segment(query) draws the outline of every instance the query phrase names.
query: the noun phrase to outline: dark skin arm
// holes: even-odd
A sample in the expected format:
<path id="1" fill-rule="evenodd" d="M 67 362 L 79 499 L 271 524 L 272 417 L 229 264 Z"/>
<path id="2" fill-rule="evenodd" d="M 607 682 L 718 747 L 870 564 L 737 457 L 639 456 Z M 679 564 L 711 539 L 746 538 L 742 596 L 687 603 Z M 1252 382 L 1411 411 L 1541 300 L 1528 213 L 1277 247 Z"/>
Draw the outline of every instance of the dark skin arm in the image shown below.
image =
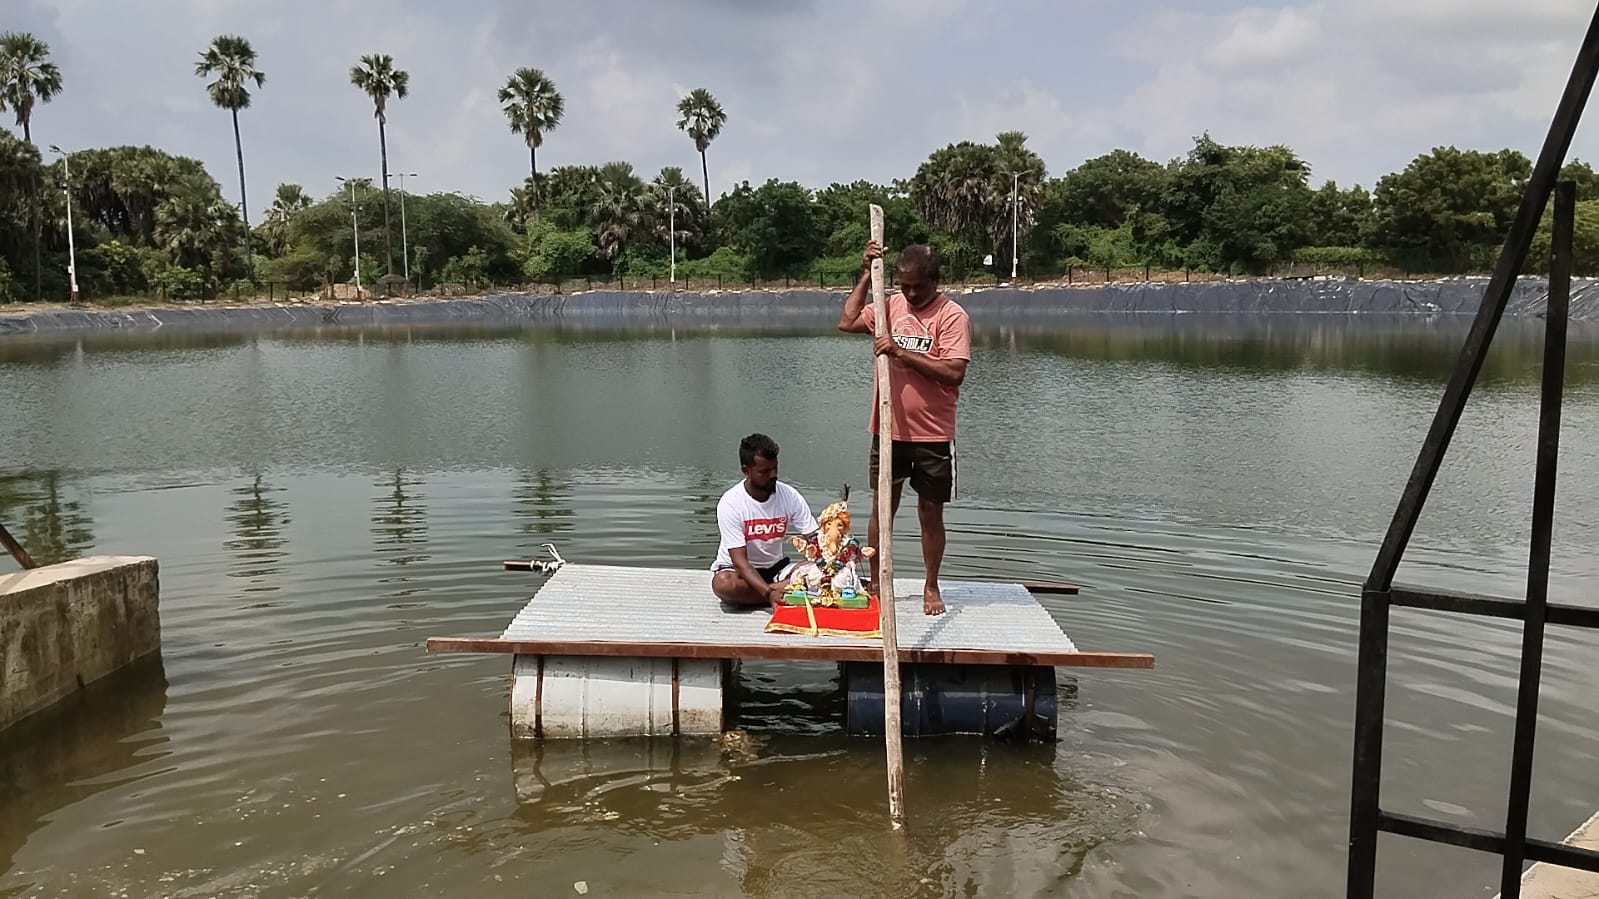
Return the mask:
<path id="1" fill-rule="evenodd" d="M 871 275 L 869 265 L 862 273 L 857 282 L 845 301 L 838 326 L 841 331 L 848 333 L 868 333 L 868 329 L 861 319 L 861 313 L 865 309 L 871 284 Z"/>
<path id="2" fill-rule="evenodd" d="M 767 584 L 756 569 L 749 561 L 745 547 L 736 547 L 729 550 L 729 556 L 735 570 L 754 593 L 762 596 L 769 602 L 775 603 L 774 596 L 780 596 L 784 585 L 778 584 Z"/>

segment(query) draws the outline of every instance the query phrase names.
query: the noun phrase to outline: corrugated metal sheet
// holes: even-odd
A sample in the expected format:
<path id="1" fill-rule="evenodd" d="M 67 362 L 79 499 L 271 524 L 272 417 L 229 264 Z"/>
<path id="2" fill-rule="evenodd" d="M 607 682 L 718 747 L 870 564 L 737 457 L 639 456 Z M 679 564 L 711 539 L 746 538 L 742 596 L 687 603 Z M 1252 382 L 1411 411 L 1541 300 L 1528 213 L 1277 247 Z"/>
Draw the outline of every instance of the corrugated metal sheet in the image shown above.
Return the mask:
<path id="1" fill-rule="evenodd" d="M 763 610 L 729 612 L 710 591 L 710 571 L 567 564 L 550 577 L 503 632 L 503 639 L 741 644 L 755 642 L 802 646 L 880 644 L 880 639 L 763 633 L 769 614 Z M 895 578 L 897 638 L 901 648 L 1004 650 L 1022 652 L 1076 652 L 1075 646 L 1033 596 L 1019 584 L 947 580 L 941 585 L 947 611 L 943 616 L 928 616 L 922 613 L 922 579 Z"/>

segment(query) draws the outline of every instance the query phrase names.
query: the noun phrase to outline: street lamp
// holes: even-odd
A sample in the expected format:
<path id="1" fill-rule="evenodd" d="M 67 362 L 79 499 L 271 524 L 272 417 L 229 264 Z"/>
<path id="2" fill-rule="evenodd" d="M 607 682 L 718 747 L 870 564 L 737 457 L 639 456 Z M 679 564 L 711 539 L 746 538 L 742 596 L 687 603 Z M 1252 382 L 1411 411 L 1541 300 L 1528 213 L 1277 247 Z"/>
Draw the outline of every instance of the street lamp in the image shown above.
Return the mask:
<path id="1" fill-rule="evenodd" d="M 1017 249 L 1017 238 L 1019 211 L 1019 173 L 1013 172 L 1013 191 L 1011 202 L 1013 209 L 1013 243 L 1011 280 L 1013 285 L 1017 277 L 1018 254 Z"/>
<path id="2" fill-rule="evenodd" d="M 399 172 L 401 200 L 402 222 L 402 256 L 404 264 L 404 273 L 405 279 L 409 284 L 409 267 L 408 244 L 406 232 L 405 193 L 404 178 L 409 177 L 418 177 L 417 173 Z"/>
<path id="3" fill-rule="evenodd" d="M 49 147 L 52 152 L 62 156 L 65 176 L 63 184 L 63 191 L 66 203 L 67 221 L 67 230 L 69 241 L 69 264 L 68 268 L 70 291 L 70 303 L 77 304 L 79 295 L 75 274 L 75 241 L 73 232 L 72 207 L 70 188 L 70 154 L 63 151 L 56 144 Z"/>
<path id="4" fill-rule="evenodd" d="M 670 281 L 671 287 L 675 292 L 675 186 L 668 186 L 669 204 L 669 241 L 671 258 L 670 269 Z"/>
<path id="5" fill-rule="evenodd" d="M 359 236 L 354 186 L 354 179 L 349 179 L 339 176 L 335 176 L 337 180 L 348 185 L 350 190 L 350 195 L 352 222 L 352 229 L 354 236 L 355 279 L 357 290 L 357 297 L 359 301 L 361 292 L 360 271 Z"/>

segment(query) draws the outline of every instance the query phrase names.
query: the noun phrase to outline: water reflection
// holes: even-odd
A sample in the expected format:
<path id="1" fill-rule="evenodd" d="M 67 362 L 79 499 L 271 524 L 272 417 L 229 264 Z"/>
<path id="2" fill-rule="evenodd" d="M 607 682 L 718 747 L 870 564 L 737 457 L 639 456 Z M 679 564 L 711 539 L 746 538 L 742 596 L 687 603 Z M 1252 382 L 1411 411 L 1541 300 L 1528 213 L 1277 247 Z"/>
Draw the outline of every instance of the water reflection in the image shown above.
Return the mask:
<path id="1" fill-rule="evenodd" d="M 523 839 L 597 824 L 610 832 L 660 843 L 683 843 L 697 836 L 723 840 L 722 869 L 746 896 L 787 895 L 803 884 L 804 892 L 825 895 L 1031 895 L 1049 891 L 1097 845 L 1127 838 L 1142 799 L 1118 788 L 1091 787 L 1071 773 L 1052 745 L 1003 745 L 966 738 L 907 741 L 907 802 L 915 802 L 914 827 L 903 845 L 885 828 L 886 792 L 881 742 L 834 737 L 738 734 L 730 736 L 580 741 L 512 741 L 510 754 L 518 828 Z"/>
<path id="2" fill-rule="evenodd" d="M 1192 368 L 1217 368 L 1269 372 L 1303 371 L 1353 373 L 1405 381 L 1430 382 L 1447 379 L 1456 363 L 1471 320 L 1465 317 L 1442 319 L 1412 316 L 1087 314 L 1047 323 L 974 324 L 973 348 L 1010 354 L 1041 352 L 1090 361 L 1161 362 Z M 1485 389 L 1538 382 L 1543 346 L 1542 319 L 1509 319 L 1500 324 L 1478 382 Z M 1599 383 L 1599 322 L 1572 322 L 1569 336 L 1568 383 Z"/>
<path id="3" fill-rule="evenodd" d="M 559 478 L 549 467 L 519 472 L 512 490 L 512 515 L 518 522 L 518 532 L 526 538 L 516 544 L 518 549 L 529 555 L 537 555 L 538 548 L 544 543 L 553 541 L 556 536 L 572 531 L 574 527 L 574 515 L 570 481 Z"/>
<path id="4" fill-rule="evenodd" d="M 395 469 L 392 479 L 385 479 L 376 485 L 382 492 L 374 500 L 371 528 L 378 554 L 391 564 L 401 566 L 428 560 L 432 555 L 419 549 L 427 544 L 427 508 L 420 489 L 425 483 L 419 475 L 408 475 L 403 466 Z"/>
<path id="5" fill-rule="evenodd" d="M 279 561 L 288 554 L 282 549 L 288 542 L 284 527 L 290 523 L 286 502 L 272 497 L 283 489 L 264 484 L 262 475 L 257 472 L 250 483 L 233 488 L 228 492 L 236 498 L 229 506 L 225 518 L 231 528 L 232 537 L 223 544 L 237 561 L 227 572 L 230 577 L 251 579 L 251 584 L 244 588 L 246 592 L 271 592 L 279 589 L 278 583 L 262 582 L 282 571 Z"/>
<path id="6" fill-rule="evenodd" d="M 92 519 L 81 500 L 66 498 L 61 471 L 51 469 L 0 477 L 0 519 L 38 565 L 50 565 L 85 555 L 95 543 Z"/>
<path id="7" fill-rule="evenodd" d="M 44 367 L 56 366 L 70 360 L 76 362 L 93 356 L 125 354 L 147 357 L 166 351 L 173 353 L 195 350 L 212 350 L 244 346 L 254 337 L 248 332 L 221 332 L 166 330 L 141 330 L 137 331 L 52 334 L 48 332 L 26 335 L 7 335 L 0 339 L 0 363 Z"/>
<path id="8" fill-rule="evenodd" d="M 168 687 L 162 658 L 158 654 L 88 686 L 76 694 L 0 733 L 0 873 L 9 870 L 14 858 L 33 832 L 43 828 L 57 811 L 93 795 L 144 776 L 121 773 L 166 755 L 167 739 L 159 722 L 166 709 Z"/>

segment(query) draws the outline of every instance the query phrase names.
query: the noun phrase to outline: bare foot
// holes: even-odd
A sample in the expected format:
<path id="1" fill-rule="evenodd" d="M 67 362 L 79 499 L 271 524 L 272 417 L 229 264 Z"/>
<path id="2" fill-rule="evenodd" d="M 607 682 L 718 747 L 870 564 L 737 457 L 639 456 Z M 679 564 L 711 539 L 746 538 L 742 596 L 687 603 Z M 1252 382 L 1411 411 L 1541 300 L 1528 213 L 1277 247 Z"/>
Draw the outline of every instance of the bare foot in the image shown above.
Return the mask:
<path id="1" fill-rule="evenodd" d="M 939 589 L 936 585 L 926 585 L 924 589 L 924 614 L 931 616 L 941 615 L 946 611 Z"/>

